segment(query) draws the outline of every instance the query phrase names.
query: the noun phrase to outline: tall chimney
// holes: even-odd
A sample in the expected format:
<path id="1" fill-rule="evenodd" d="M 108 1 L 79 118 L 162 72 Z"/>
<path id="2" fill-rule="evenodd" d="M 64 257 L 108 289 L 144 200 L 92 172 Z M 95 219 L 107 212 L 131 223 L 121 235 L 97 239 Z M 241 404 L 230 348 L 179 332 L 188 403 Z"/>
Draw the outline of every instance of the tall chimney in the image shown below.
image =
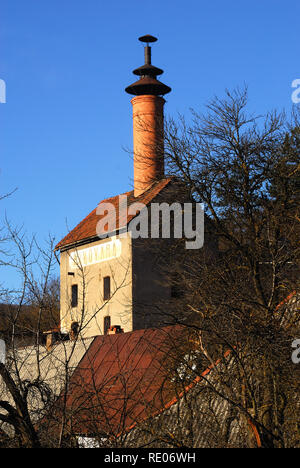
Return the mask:
<path id="1" fill-rule="evenodd" d="M 163 70 L 156 67 L 151 64 L 151 48 L 148 44 L 157 41 L 155 37 L 147 35 L 139 38 L 141 42 L 146 43 L 145 50 L 145 64 L 132 72 L 140 77 L 140 79 L 125 89 L 126 92 L 136 96 L 131 101 L 133 108 L 133 136 L 134 158 L 134 196 L 137 197 L 146 191 L 155 181 L 164 178 L 164 172 L 163 117 L 163 108 L 165 101 L 162 96 L 170 92 L 171 88 L 162 83 L 156 79 L 157 75 L 163 74 Z"/>

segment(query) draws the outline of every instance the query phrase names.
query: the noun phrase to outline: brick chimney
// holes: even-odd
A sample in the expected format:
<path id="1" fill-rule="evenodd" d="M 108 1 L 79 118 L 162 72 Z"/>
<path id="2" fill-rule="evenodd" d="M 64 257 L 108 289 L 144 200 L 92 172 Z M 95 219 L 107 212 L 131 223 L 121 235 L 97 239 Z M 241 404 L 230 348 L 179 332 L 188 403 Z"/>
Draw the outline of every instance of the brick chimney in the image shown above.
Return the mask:
<path id="1" fill-rule="evenodd" d="M 131 101 L 133 108 L 133 137 L 134 159 L 134 196 L 137 197 L 149 189 L 154 181 L 164 178 L 164 170 L 163 119 L 163 108 L 165 101 L 162 96 L 171 91 L 171 88 L 157 80 L 156 77 L 164 72 L 151 64 L 151 48 L 148 44 L 157 41 L 155 37 L 148 35 L 139 38 L 140 41 L 146 43 L 145 50 L 145 64 L 132 72 L 140 77 L 140 79 L 126 88 L 126 92 L 136 96 Z"/>

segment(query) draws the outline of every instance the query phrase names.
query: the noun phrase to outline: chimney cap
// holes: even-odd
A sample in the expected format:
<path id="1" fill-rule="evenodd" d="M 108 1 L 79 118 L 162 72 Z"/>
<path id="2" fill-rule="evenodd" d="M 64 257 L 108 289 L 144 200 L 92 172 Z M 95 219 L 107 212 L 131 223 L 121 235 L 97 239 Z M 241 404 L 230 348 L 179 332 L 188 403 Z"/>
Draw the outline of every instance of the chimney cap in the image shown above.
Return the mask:
<path id="1" fill-rule="evenodd" d="M 129 94 L 138 96 L 141 95 L 155 95 L 157 96 L 166 94 L 170 92 L 171 88 L 166 85 L 158 80 L 149 76 L 145 76 L 131 85 L 124 90 Z"/>
<path id="2" fill-rule="evenodd" d="M 147 44 L 158 41 L 155 37 L 150 35 L 140 36 L 139 40 L 146 43 L 145 50 L 145 64 L 138 68 L 133 71 L 134 74 L 140 76 L 139 80 L 124 89 L 128 94 L 135 95 L 154 95 L 158 96 L 166 94 L 170 92 L 171 88 L 156 79 L 156 76 L 162 74 L 163 70 L 151 64 L 151 47 Z"/>
<path id="3" fill-rule="evenodd" d="M 145 35 L 140 37 L 139 36 L 139 41 L 147 43 L 152 43 L 157 41 L 158 39 L 155 37 L 151 35 Z"/>
<path id="4" fill-rule="evenodd" d="M 151 76 L 156 77 L 157 75 L 161 75 L 163 72 L 163 70 L 150 64 L 145 64 L 140 67 L 134 70 L 133 73 L 134 74 L 140 76 L 148 75 Z"/>

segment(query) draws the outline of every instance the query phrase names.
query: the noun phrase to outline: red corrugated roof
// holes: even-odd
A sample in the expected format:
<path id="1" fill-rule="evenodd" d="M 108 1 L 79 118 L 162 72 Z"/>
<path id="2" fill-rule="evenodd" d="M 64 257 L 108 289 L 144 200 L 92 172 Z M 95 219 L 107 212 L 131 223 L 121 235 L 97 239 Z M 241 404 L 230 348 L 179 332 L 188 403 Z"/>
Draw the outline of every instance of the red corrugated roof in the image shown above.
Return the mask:
<path id="1" fill-rule="evenodd" d="M 123 435 L 145 419 L 156 416 L 172 406 L 177 402 L 198 383 L 206 379 L 207 375 L 225 358 L 233 354 L 233 350 L 229 350 L 217 361 L 209 367 L 189 384 L 178 385 L 174 380 L 174 373 L 186 352 L 190 347 L 190 330 L 186 327 L 177 325 L 156 329 L 147 329 L 113 335 L 97 336 L 76 368 L 71 378 L 66 401 L 67 412 L 72 429 L 75 433 L 88 435 L 101 434 L 107 437 Z M 62 394 L 53 411 L 54 429 L 57 429 L 56 421 L 64 407 L 64 395 Z M 52 419 L 48 417 L 49 428 L 53 430 L 51 423 Z M 295 295 L 295 291 L 288 296 L 287 301 Z"/>
<path id="2" fill-rule="evenodd" d="M 139 197 L 134 197 L 134 192 L 130 191 L 101 201 L 98 206 L 105 203 L 111 203 L 115 208 L 117 216 L 116 223 L 116 230 L 126 226 L 134 217 L 134 215 L 128 215 L 127 219 L 123 219 L 119 216 L 119 197 L 123 195 L 128 197 L 128 205 L 137 202 L 147 205 L 167 186 L 172 179 L 169 177 L 157 182 L 148 190 Z M 96 208 L 85 218 L 71 231 L 56 245 L 55 250 L 84 241 L 97 236 L 96 227 L 101 218 L 101 216 L 96 213 L 97 208 Z M 104 230 L 102 234 L 106 234 Z"/>
<path id="3" fill-rule="evenodd" d="M 111 436 L 116 436 L 131 427 L 139 421 L 159 412 L 175 397 L 178 386 L 174 381 L 174 365 L 178 366 L 178 354 L 186 352 L 188 342 L 188 332 L 186 328 L 179 326 L 170 326 L 159 329 L 151 329 L 137 330 L 129 333 L 101 336 L 96 337 L 72 376 L 66 403 L 68 412 L 73 415 L 72 420 L 72 426 L 75 433 L 90 434 L 102 432 Z"/>

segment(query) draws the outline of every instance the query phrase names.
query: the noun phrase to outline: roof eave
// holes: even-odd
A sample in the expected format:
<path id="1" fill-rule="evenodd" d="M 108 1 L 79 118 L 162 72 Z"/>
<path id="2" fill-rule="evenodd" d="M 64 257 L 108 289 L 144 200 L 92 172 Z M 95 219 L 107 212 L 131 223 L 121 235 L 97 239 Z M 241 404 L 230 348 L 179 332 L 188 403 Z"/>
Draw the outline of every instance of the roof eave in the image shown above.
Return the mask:
<path id="1" fill-rule="evenodd" d="M 62 252 L 91 243 L 101 240 L 102 240 L 118 235 L 126 231 L 129 224 L 129 221 L 126 226 L 120 228 L 110 232 L 104 237 L 99 237 L 98 235 L 79 240 L 71 243 L 65 244 L 61 246 L 57 245 L 54 250 L 55 252 L 59 251 Z"/>

